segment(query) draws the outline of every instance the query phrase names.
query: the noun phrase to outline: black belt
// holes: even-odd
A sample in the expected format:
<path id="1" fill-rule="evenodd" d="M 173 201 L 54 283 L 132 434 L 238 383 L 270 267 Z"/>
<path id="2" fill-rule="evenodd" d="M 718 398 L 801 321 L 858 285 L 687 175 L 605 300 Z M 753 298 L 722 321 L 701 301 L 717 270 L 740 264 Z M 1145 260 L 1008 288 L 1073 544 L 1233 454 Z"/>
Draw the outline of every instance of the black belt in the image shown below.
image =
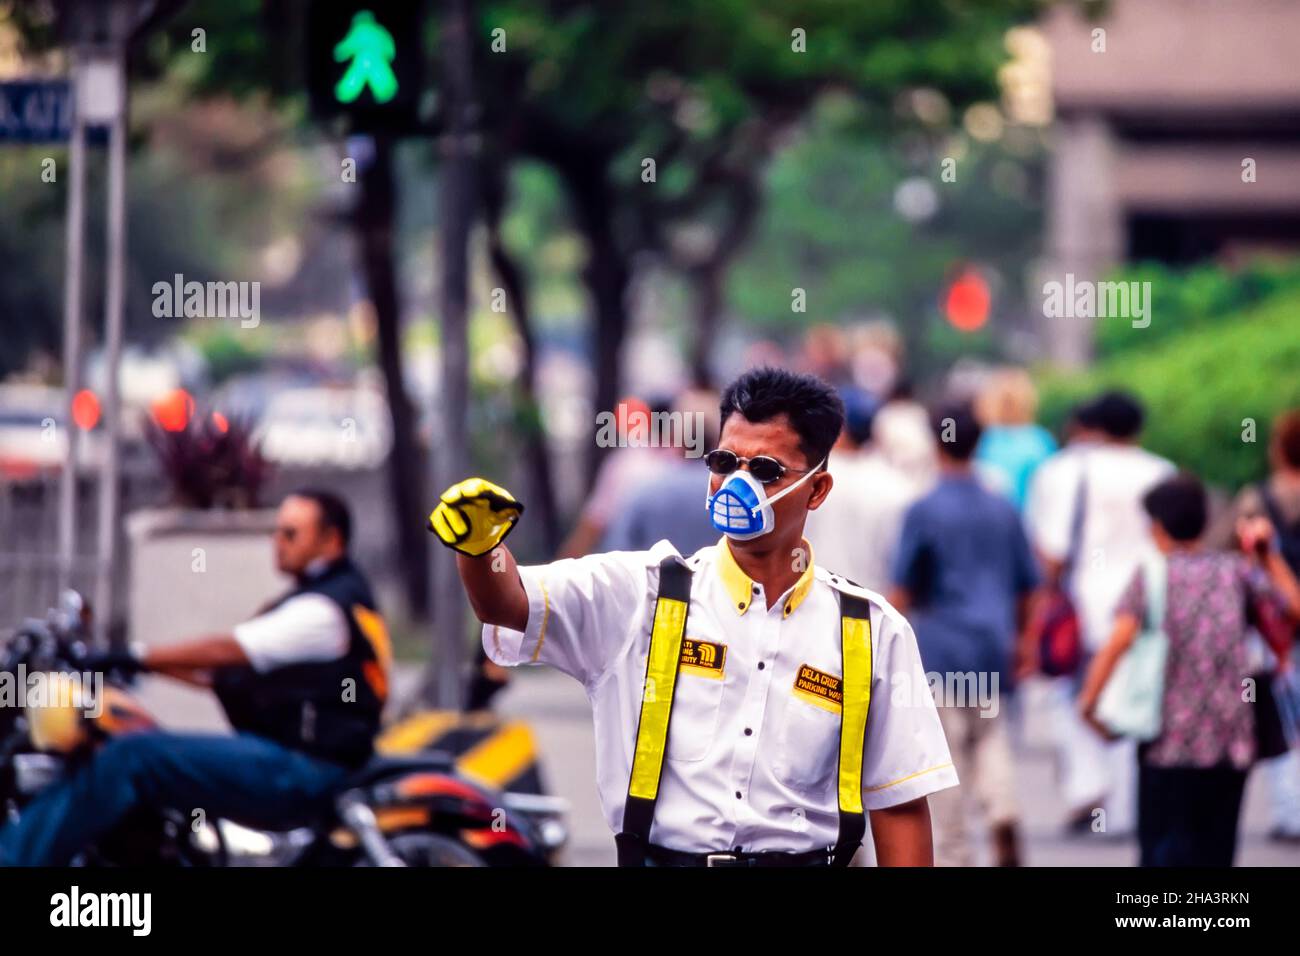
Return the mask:
<path id="1" fill-rule="evenodd" d="M 753 852 L 724 852 L 702 853 L 680 851 L 650 843 L 646 849 L 646 857 L 649 861 L 662 866 L 733 867 L 792 867 L 829 866 L 831 862 L 831 851 L 829 847 L 797 853 L 775 851 Z"/>

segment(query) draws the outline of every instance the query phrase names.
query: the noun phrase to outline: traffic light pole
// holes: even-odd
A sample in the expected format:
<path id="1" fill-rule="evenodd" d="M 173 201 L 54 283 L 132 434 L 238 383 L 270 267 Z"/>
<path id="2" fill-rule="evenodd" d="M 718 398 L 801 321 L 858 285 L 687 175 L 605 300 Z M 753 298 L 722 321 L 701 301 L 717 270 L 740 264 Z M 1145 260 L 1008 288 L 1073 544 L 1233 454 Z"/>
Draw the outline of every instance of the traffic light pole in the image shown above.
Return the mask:
<path id="1" fill-rule="evenodd" d="M 69 429 L 68 453 L 60 487 L 58 568 L 60 585 L 71 581 L 76 545 L 76 430 L 70 407 L 80 382 L 81 322 L 84 225 L 85 127 L 93 123 L 109 126 L 104 338 L 105 374 L 103 409 L 105 455 L 98 465 L 97 561 L 93 603 L 96 643 L 106 647 L 114 619 L 120 487 L 119 448 L 120 415 L 119 372 L 123 337 L 127 232 L 126 227 L 127 101 L 126 54 L 128 41 L 147 24 L 178 6 L 177 0 L 64 0 L 58 6 L 62 29 L 73 51 L 74 126 L 70 158 L 70 185 L 68 219 L 68 267 L 65 294 L 64 378 L 68 393 Z"/>
<path id="2" fill-rule="evenodd" d="M 442 226 L 441 267 L 441 435 L 433 456 L 436 495 L 463 476 L 469 462 L 467 415 L 469 383 L 467 343 L 469 240 L 477 208 L 476 144 L 472 118 L 474 106 L 470 52 L 471 0 L 450 0 L 445 7 L 442 34 L 446 115 L 440 203 Z M 467 604 L 452 551 L 437 546 L 433 559 L 435 659 L 437 666 L 433 687 L 426 680 L 424 696 L 443 706 L 459 707 L 466 647 Z"/>
<path id="3" fill-rule="evenodd" d="M 120 501 L 119 447 L 120 419 L 119 372 L 123 338 L 124 286 L 126 242 L 126 148 L 127 120 L 124 43 L 113 51 L 114 69 L 120 100 L 109 131 L 106 306 L 105 321 L 105 365 L 107 372 L 105 386 L 104 415 L 106 450 L 99 485 L 98 530 L 98 561 L 95 594 L 95 636 L 98 646 L 107 647 L 115 606 L 114 584 L 118 533 L 118 516 Z"/>
<path id="4" fill-rule="evenodd" d="M 82 52 L 74 51 L 72 63 L 73 118 L 69 144 L 66 234 L 66 260 L 64 310 L 63 361 L 67 442 L 59 491 L 57 577 L 58 589 L 62 591 L 71 586 L 77 546 L 77 467 L 80 430 L 73 419 L 73 401 L 81 386 L 81 346 L 85 211 L 85 145 L 86 127 L 81 110 L 76 107 L 77 80 Z"/>

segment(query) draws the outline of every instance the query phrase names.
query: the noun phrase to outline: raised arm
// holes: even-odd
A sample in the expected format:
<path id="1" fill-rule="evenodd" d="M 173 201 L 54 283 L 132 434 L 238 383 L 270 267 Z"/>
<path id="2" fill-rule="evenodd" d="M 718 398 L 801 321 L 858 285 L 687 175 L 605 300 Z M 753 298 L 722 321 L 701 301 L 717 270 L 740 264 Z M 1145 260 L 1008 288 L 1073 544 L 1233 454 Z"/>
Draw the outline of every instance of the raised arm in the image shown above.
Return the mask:
<path id="1" fill-rule="evenodd" d="M 522 514 L 524 506 L 506 489 L 480 478 L 469 478 L 450 487 L 441 496 L 429 519 L 429 528 L 443 544 L 457 552 L 457 567 L 475 614 L 482 623 L 524 630 L 528 619 L 528 600 L 514 557 L 502 543 Z"/>
<path id="2" fill-rule="evenodd" d="M 519 631 L 525 630 L 528 622 L 528 598 L 520 577 L 515 559 L 507 546 L 500 545 L 491 552 L 478 556 L 470 556 L 463 553 L 457 553 L 457 567 L 471 605 L 481 623 L 496 625 Z"/>

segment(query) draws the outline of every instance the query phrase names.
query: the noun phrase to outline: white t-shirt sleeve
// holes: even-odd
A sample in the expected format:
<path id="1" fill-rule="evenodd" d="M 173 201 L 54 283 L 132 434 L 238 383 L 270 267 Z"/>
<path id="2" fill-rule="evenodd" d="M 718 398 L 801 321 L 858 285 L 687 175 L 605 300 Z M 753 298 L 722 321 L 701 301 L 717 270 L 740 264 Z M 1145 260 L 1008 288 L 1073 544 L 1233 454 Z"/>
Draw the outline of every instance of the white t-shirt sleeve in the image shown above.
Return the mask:
<path id="1" fill-rule="evenodd" d="M 1024 512 L 1025 527 L 1031 542 L 1038 551 L 1051 560 L 1063 561 L 1069 549 L 1073 522 L 1078 504 L 1079 482 L 1082 476 L 1079 467 L 1069 467 L 1072 463 L 1053 458 L 1040 467 L 1031 480 Z"/>
<path id="2" fill-rule="evenodd" d="M 874 651 L 873 676 L 863 768 L 863 803 L 866 810 L 876 810 L 902 804 L 959 784 L 958 777 L 929 687 L 911 625 L 895 610 L 887 605 L 879 617 Z"/>
<path id="3" fill-rule="evenodd" d="M 505 666 L 532 663 L 546 663 L 588 685 L 600 678 L 618 655 L 634 625 L 645 619 L 649 566 L 657 561 L 652 552 L 610 552 L 573 559 L 563 559 L 546 565 L 519 567 L 520 577 L 528 597 L 529 612 L 526 630 L 518 631 L 494 625 L 484 625 L 482 635 L 484 649 L 491 660 Z"/>
<path id="4" fill-rule="evenodd" d="M 264 672 L 290 664 L 333 660 L 346 654 L 349 641 L 349 628 L 342 609 L 325 595 L 308 593 L 292 597 L 275 608 L 235 627 L 232 634 L 257 672 Z"/>

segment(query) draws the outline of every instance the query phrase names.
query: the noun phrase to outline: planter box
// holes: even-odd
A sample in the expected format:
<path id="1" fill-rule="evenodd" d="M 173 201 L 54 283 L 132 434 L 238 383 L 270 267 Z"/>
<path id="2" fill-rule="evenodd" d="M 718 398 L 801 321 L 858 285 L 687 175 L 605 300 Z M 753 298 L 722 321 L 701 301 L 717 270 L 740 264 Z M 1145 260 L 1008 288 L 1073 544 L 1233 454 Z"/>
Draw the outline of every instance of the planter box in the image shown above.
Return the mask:
<path id="1" fill-rule="evenodd" d="M 129 639 L 154 647 L 196 637 L 229 633 L 234 625 L 251 617 L 262 604 L 286 590 L 292 582 L 274 568 L 271 538 L 275 515 L 273 510 L 233 512 L 150 509 L 133 512 L 126 520 L 131 570 L 128 601 Z M 213 694 L 167 678 L 145 676 L 138 683 L 139 696 L 166 729 L 220 729 L 228 726 Z"/>

